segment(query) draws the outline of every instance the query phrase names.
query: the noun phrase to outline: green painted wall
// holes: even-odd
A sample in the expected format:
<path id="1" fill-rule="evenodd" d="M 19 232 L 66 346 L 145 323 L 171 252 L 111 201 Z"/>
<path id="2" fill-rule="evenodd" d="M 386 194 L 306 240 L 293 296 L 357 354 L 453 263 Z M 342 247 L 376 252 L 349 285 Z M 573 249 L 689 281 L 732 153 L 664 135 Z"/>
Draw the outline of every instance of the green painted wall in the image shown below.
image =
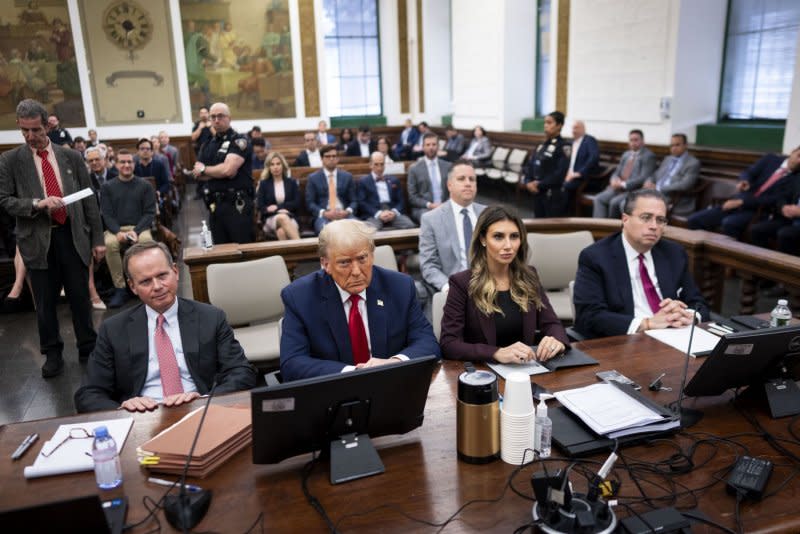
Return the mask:
<path id="1" fill-rule="evenodd" d="M 354 127 L 357 128 L 362 125 L 375 126 L 386 126 L 387 122 L 386 117 L 381 115 L 382 116 L 370 116 L 338 117 L 331 117 L 330 121 L 332 128 Z"/>
<path id="2" fill-rule="evenodd" d="M 780 123 L 721 123 L 697 125 L 696 145 L 714 146 L 747 149 L 761 151 L 774 151 L 780 153 L 782 149 L 785 125 Z"/>
<path id="3" fill-rule="evenodd" d="M 521 127 L 522 132 L 529 132 L 544 133 L 544 118 L 527 118 L 522 120 Z"/>

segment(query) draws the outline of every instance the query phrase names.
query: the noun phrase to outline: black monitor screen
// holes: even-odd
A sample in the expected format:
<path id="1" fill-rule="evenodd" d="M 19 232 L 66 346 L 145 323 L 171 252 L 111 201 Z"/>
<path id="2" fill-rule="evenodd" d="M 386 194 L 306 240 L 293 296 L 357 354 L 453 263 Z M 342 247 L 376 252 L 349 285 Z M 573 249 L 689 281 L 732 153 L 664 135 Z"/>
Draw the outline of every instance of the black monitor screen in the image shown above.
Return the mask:
<path id="1" fill-rule="evenodd" d="M 256 389 L 251 392 L 253 444 L 253 463 L 276 463 L 290 457 L 317 450 L 325 451 L 333 439 L 346 434 L 365 434 L 372 438 L 380 436 L 406 433 L 422 425 L 428 391 L 434 367 L 439 360 L 435 355 L 383 366 L 302 380 Z"/>
<path id="2" fill-rule="evenodd" d="M 729 334 L 722 337 L 706 360 L 685 388 L 685 394 L 689 396 L 713 396 L 722 394 L 728 389 L 742 387 L 762 382 L 784 357 L 791 357 L 800 353 L 800 326 L 787 326 L 753 331 Z"/>

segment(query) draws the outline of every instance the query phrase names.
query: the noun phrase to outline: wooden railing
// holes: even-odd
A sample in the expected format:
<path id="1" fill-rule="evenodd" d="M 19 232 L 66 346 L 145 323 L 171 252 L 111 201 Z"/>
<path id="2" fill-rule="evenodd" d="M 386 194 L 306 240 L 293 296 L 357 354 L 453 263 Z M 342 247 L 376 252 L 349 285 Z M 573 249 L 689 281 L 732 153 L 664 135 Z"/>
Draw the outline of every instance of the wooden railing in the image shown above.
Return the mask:
<path id="1" fill-rule="evenodd" d="M 727 236 L 710 232 L 667 227 L 665 237 L 683 246 L 688 255 L 690 271 L 706 297 L 712 310 L 720 311 L 722 303 L 724 273 L 726 269 L 733 269 L 743 280 L 739 309 L 742 314 L 752 313 L 754 308 L 756 280 L 765 279 L 783 284 L 793 295 L 800 294 L 800 258 L 735 241 Z M 216 246 L 208 251 L 197 248 L 186 248 L 183 259 L 189 269 L 195 300 L 208 302 L 206 267 L 213 263 L 238 262 L 276 255 L 283 256 L 291 272 L 299 263 L 318 260 L 317 238 L 308 238 L 295 241 L 279 241 L 255 243 L 243 245 L 229 244 Z M 609 219 L 555 218 L 524 220 L 528 232 L 559 233 L 589 230 L 597 240 L 620 230 L 620 221 Z M 396 252 L 418 249 L 419 229 L 380 232 L 376 236 L 377 245 L 391 245 Z"/>

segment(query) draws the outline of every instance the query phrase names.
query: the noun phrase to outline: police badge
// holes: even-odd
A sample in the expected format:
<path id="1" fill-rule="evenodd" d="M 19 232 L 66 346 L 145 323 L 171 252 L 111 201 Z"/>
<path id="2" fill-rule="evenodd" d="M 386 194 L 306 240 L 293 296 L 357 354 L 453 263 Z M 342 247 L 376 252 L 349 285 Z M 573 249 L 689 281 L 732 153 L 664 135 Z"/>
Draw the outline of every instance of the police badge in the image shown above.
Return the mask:
<path id="1" fill-rule="evenodd" d="M 571 157 L 571 145 L 566 144 L 563 146 L 563 150 L 564 154 L 567 158 Z"/>
<path id="2" fill-rule="evenodd" d="M 240 137 L 235 140 L 236 144 L 240 150 L 244 152 L 246 150 L 247 146 L 247 141 L 244 137 Z"/>

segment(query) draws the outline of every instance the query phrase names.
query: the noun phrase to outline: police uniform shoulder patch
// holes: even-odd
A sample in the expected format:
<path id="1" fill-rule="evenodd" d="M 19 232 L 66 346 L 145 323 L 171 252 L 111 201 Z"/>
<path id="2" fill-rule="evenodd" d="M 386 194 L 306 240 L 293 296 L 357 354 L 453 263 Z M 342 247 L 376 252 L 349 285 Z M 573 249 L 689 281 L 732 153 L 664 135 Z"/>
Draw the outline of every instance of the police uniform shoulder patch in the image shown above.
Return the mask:
<path id="1" fill-rule="evenodd" d="M 244 137 L 240 137 L 235 140 L 236 144 L 241 151 L 245 151 L 247 147 L 247 141 Z"/>
<path id="2" fill-rule="evenodd" d="M 563 147 L 564 156 L 569 157 L 571 156 L 571 145 L 567 144 L 566 143 Z"/>
<path id="3" fill-rule="evenodd" d="M 539 144 L 537 148 L 537 152 L 542 150 L 542 149 L 544 145 L 543 144 Z"/>

